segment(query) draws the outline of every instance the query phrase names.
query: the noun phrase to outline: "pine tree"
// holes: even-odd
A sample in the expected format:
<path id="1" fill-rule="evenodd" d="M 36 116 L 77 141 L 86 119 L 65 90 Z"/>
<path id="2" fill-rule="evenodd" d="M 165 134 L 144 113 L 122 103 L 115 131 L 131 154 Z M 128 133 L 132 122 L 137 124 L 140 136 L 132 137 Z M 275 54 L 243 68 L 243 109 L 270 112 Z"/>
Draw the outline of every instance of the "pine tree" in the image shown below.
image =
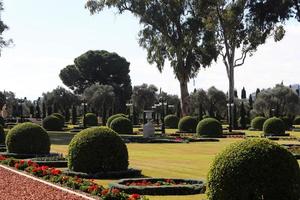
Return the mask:
<path id="1" fill-rule="evenodd" d="M 253 108 L 253 101 L 251 93 L 249 96 L 249 102 L 250 110 L 254 109 Z"/>
<path id="2" fill-rule="evenodd" d="M 243 88 L 241 92 L 241 99 L 246 99 L 247 98 L 246 95 L 246 91 L 244 87 Z"/>
<path id="3" fill-rule="evenodd" d="M 260 93 L 260 89 L 258 88 L 257 88 L 256 93 L 256 99 L 258 95 Z"/>

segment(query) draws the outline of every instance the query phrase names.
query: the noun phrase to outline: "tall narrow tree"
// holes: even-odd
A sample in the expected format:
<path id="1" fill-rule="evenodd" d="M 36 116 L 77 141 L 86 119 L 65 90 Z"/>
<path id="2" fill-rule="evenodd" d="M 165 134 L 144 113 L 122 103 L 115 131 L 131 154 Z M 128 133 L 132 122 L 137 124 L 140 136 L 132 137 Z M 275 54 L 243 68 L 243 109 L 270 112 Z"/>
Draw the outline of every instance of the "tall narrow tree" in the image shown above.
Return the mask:
<path id="1" fill-rule="evenodd" d="M 245 88 L 243 86 L 243 88 L 241 92 L 241 99 L 246 99 L 247 97 Z"/>
<path id="2" fill-rule="evenodd" d="M 155 63 L 160 72 L 163 70 L 166 60 L 169 60 L 174 73 L 180 84 L 181 100 L 181 105 L 182 115 L 189 115 L 189 100 L 188 83 L 190 79 L 196 77 L 197 73 L 201 67 L 205 67 L 209 66 L 212 60 L 216 59 L 217 53 L 215 46 L 214 32 L 206 29 L 203 21 L 203 17 L 206 13 L 206 8 L 202 5 L 202 1 L 196 0 L 160 0 L 152 1 L 130 0 L 88 0 L 86 6 L 92 14 L 102 11 L 104 7 L 116 7 L 121 14 L 128 10 L 139 19 L 142 29 L 139 33 L 139 42 L 140 46 L 146 49 L 148 54 L 147 57 L 149 63 Z M 202 11 L 195 11 L 200 8 Z"/>

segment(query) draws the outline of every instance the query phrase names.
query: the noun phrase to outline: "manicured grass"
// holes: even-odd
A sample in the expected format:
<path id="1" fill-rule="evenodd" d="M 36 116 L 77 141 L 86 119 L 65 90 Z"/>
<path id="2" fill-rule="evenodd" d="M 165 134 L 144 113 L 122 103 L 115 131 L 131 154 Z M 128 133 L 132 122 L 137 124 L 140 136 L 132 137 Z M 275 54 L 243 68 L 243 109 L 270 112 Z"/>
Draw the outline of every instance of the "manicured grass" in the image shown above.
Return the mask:
<path id="1" fill-rule="evenodd" d="M 130 167 L 142 169 L 143 175 L 151 177 L 176 178 L 186 178 L 205 179 L 210 165 L 213 160 L 215 155 L 223 150 L 227 146 L 233 142 L 243 140 L 241 139 L 231 139 L 220 139 L 220 142 L 204 142 L 184 144 L 186 143 L 178 144 L 141 144 L 133 143 L 127 144 L 129 152 Z M 57 142 L 51 146 L 51 151 L 62 153 L 66 155 L 68 147 L 67 145 L 73 135 L 66 133 L 49 133 L 52 140 Z M 205 199 L 205 194 L 200 195 L 178 196 L 149 196 L 150 200 L 183 200 Z M 261 132 L 255 131 L 246 131 L 246 135 L 259 136 Z M 100 184 L 106 185 L 113 180 L 98 180 L 99 185 Z M 296 143 L 300 144 L 300 142 L 294 141 L 280 141 L 280 143 Z M 300 137 L 300 133 L 293 132 L 292 135 Z M 167 133 L 173 132 L 173 130 L 168 130 Z"/>

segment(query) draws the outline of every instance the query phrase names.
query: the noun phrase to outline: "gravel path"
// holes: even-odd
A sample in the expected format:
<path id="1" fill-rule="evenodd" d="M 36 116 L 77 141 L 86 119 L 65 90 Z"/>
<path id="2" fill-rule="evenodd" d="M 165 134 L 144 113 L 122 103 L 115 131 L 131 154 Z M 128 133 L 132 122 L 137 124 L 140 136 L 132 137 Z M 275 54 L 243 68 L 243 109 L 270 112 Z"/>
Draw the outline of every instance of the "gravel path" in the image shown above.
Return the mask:
<path id="1" fill-rule="evenodd" d="M 45 183 L 30 178 L 12 171 L 0 165 L 0 199 L 3 200 L 86 200 L 92 198 L 80 196 L 51 186 Z"/>

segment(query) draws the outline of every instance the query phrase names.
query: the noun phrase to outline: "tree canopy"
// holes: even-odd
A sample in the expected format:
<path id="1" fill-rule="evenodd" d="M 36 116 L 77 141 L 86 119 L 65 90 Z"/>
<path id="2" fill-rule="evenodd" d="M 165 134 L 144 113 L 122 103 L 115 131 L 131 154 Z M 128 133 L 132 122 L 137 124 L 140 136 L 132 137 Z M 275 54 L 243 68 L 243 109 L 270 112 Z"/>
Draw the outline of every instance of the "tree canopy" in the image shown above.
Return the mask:
<path id="1" fill-rule="evenodd" d="M 1 52 L 2 48 L 7 46 L 13 41 L 11 40 L 5 40 L 2 35 L 4 31 L 8 29 L 8 26 L 2 21 L 1 17 L 1 13 L 3 10 L 3 3 L 4 2 L 0 1 L 0 54 L 1 56 Z"/>
<path id="2" fill-rule="evenodd" d="M 138 111 L 139 112 L 144 111 L 142 110 L 152 109 L 152 107 L 157 100 L 157 96 L 156 92 L 158 91 L 157 87 L 153 85 L 141 84 L 143 85 L 135 86 L 133 88 L 132 98 L 134 105 L 134 106 Z"/>
<path id="3" fill-rule="evenodd" d="M 92 14 L 102 11 L 104 7 L 116 7 L 120 13 L 128 11 L 138 18 L 142 27 L 139 33 L 139 45 L 147 50 L 147 58 L 149 63 L 155 63 L 160 72 L 164 69 L 165 61 L 168 59 L 176 77 L 180 81 L 181 99 L 181 106 L 183 115 L 189 114 L 189 96 L 187 84 L 191 78 L 196 77 L 200 67 L 206 67 L 210 65 L 211 61 L 217 57 L 213 32 L 206 29 L 202 19 L 205 14 L 205 8 L 202 1 L 197 0 L 180 0 L 176 1 L 172 0 L 144 1 L 136 0 L 88 0 L 86 6 Z M 200 4 L 202 12 L 195 12 Z"/>
<path id="4" fill-rule="evenodd" d="M 130 99 L 131 94 L 132 90 L 131 81 L 129 74 L 130 71 L 129 68 L 130 63 L 124 58 L 115 53 L 111 53 L 102 49 L 101 51 L 89 51 L 76 58 L 73 65 L 69 65 L 62 69 L 59 75 L 64 84 L 74 91 L 76 93 L 82 94 L 84 90 L 94 84 L 109 85 L 113 87 L 116 98 L 115 104 L 118 111 L 122 111 L 126 110 L 126 101 Z"/>

